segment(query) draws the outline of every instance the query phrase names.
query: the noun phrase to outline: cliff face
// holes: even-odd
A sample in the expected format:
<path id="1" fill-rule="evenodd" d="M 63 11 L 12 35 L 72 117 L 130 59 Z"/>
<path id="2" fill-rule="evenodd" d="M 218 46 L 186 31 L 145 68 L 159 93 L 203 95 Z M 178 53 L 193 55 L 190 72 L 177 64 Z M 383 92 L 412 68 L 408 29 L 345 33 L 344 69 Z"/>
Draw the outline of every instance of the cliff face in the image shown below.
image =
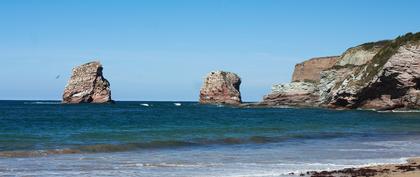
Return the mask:
<path id="1" fill-rule="evenodd" d="M 72 70 L 72 75 L 65 88 L 63 95 L 62 103 L 105 103 L 112 102 L 111 97 L 110 83 L 103 77 L 102 73 L 103 67 L 99 62 L 90 62 L 77 67 Z"/>
<path id="2" fill-rule="evenodd" d="M 345 83 L 344 80 L 350 77 L 355 75 L 357 71 L 367 63 L 373 59 L 373 57 L 390 41 L 381 41 L 377 42 L 368 43 L 353 47 L 347 50 L 338 58 L 336 63 L 331 68 L 321 71 L 320 76 L 321 74 L 320 84 L 318 85 L 320 98 L 320 103 L 329 103 L 332 99 L 343 82 Z"/>
<path id="3" fill-rule="evenodd" d="M 388 41 L 382 41 L 364 44 L 349 49 L 341 55 L 331 67 L 312 71 L 319 71 L 319 82 L 312 82 L 314 88 L 305 94 L 300 93 L 301 87 L 287 90 L 288 94 L 277 92 L 273 89 L 272 93 L 264 97 L 262 104 L 269 102 L 276 105 L 290 105 L 290 101 L 295 103 L 292 105 L 304 106 L 308 105 L 321 106 L 325 106 L 335 108 L 355 108 L 378 109 L 395 109 L 399 108 L 416 109 L 420 108 L 420 33 L 413 34 L 409 33 L 394 40 Z M 290 97 L 291 93 L 300 97 Z M 304 95 L 306 95 L 305 99 L 300 98 Z M 296 85 L 293 81 L 291 84 Z"/>
<path id="4" fill-rule="evenodd" d="M 231 104 L 236 105 L 242 102 L 241 98 L 240 89 L 241 80 L 238 75 L 230 72 L 220 71 L 215 71 L 209 73 L 206 78 L 200 91 L 200 98 L 199 102 L 203 104 Z"/>
<path id="5" fill-rule="evenodd" d="M 339 57 L 335 56 L 330 57 L 324 57 L 314 58 L 298 64 L 295 67 L 291 83 L 273 85 L 272 92 L 264 97 L 261 103 L 262 105 L 277 106 L 287 105 L 288 106 L 317 106 L 321 103 L 319 100 L 319 89 L 317 86 L 321 79 L 321 71 L 330 68 L 335 64 Z"/>
<path id="6" fill-rule="evenodd" d="M 333 56 L 329 57 L 324 57 L 314 58 L 295 65 L 295 67 L 292 78 L 292 82 L 302 82 L 306 81 L 311 82 L 319 82 L 320 80 L 320 72 L 324 70 L 332 67 L 336 62 L 339 57 L 340 56 Z"/>
<path id="7" fill-rule="evenodd" d="M 420 108 L 419 100 L 420 86 L 419 82 L 420 78 L 420 33 L 415 34 L 408 34 L 389 42 L 370 60 L 366 64 L 356 68 L 341 82 L 334 87 L 338 88 L 331 93 L 332 99 L 328 104 L 332 107 L 358 108 L 357 107 L 372 109 L 392 109 L 401 108 L 416 109 Z"/>
<path id="8" fill-rule="evenodd" d="M 363 65 L 370 61 L 384 46 L 390 42 L 390 41 L 385 40 L 383 41 L 373 42 L 364 44 L 354 47 L 351 48 L 346 51 L 340 56 L 336 64 L 334 65 L 338 66 L 358 66 Z"/>
<path id="9" fill-rule="evenodd" d="M 319 104 L 319 95 L 317 95 L 317 88 L 315 83 L 309 82 L 291 82 L 293 83 L 279 84 L 272 86 L 272 92 L 264 97 L 262 102 L 259 104 L 270 106 L 281 106 L 285 105 L 290 106 L 313 106 Z"/>

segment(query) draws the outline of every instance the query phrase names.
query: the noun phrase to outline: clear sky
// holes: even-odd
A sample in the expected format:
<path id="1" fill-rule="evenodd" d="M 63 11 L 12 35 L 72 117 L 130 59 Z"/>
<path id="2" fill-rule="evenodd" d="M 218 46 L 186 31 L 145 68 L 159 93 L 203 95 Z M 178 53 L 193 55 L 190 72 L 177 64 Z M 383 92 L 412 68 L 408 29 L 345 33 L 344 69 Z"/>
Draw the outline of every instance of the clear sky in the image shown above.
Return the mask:
<path id="1" fill-rule="evenodd" d="M 197 100 L 202 80 L 207 73 L 213 70 L 225 70 L 234 72 L 240 75 L 243 81 L 241 86 L 242 96 L 245 101 L 258 101 L 269 91 L 272 84 L 290 81 L 294 64 L 312 57 L 339 55 L 348 48 L 366 42 L 393 38 L 404 33 L 420 31 L 420 1 L 411 0 L 330 0 L 308 1 L 290 0 L 154 0 L 145 1 L 137 0 L 130 1 L 118 0 L 113 1 L 99 0 L 69 0 L 65 1 L 47 0 L 1 0 L 0 5 L 0 99 L 37 99 L 60 100 L 62 92 L 74 66 L 93 60 L 100 60 L 104 66 L 104 75 L 111 83 L 113 100 Z"/>

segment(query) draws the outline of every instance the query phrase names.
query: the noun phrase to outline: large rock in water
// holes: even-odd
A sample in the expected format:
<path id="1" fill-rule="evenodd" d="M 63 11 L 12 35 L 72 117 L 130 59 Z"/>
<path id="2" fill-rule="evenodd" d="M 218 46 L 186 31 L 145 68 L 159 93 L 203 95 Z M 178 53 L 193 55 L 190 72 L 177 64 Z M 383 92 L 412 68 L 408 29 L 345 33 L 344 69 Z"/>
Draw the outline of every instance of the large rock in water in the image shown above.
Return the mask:
<path id="1" fill-rule="evenodd" d="M 65 88 L 63 95 L 62 103 L 108 103 L 112 102 L 111 95 L 110 84 L 103 76 L 102 72 L 103 68 L 100 62 L 94 61 L 96 62 L 90 62 L 74 68 L 72 71 L 72 75 Z"/>
<path id="2" fill-rule="evenodd" d="M 229 104 L 236 105 L 242 102 L 241 98 L 240 89 L 241 80 L 239 76 L 235 74 L 230 72 L 220 71 L 215 71 L 209 73 L 205 79 L 204 83 L 200 91 L 200 98 L 199 102 L 203 104 Z"/>

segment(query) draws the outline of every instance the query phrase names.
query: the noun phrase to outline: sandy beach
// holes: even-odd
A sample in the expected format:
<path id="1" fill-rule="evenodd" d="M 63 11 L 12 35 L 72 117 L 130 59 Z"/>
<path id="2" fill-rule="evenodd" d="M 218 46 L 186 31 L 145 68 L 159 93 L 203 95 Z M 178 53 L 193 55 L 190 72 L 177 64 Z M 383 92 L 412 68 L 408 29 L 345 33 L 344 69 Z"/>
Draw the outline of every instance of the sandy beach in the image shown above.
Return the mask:
<path id="1" fill-rule="evenodd" d="M 308 172 L 305 174 L 296 174 L 299 176 L 322 177 L 420 177 L 420 157 L 408 159 L 406 163 L 402 164 L 396 164 L 378 165 L 366 167 L 356 168 L 349 168 L 340 170 L 326 171 L 318 171 Z"/>

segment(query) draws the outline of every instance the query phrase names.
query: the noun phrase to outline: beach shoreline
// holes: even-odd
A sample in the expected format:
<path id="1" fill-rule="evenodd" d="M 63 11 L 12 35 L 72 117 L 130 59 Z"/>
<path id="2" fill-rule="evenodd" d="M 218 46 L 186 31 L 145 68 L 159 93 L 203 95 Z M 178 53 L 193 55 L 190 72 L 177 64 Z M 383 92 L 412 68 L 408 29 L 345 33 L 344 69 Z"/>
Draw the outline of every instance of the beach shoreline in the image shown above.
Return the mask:
<path id="1" fill-rule="evenodd" d="M 347 168 L 339 170 L 323 171 L 309 171 L 304 173 L 294 174 L 291 173 L 291 175 L 299 176 L 312 177 L 420 177 L 420 157 L 414 157 L 412 158 L 408 158 L 405 163 L 388 164 L 378 165 L 365 166 L 363 167 Z"/>

